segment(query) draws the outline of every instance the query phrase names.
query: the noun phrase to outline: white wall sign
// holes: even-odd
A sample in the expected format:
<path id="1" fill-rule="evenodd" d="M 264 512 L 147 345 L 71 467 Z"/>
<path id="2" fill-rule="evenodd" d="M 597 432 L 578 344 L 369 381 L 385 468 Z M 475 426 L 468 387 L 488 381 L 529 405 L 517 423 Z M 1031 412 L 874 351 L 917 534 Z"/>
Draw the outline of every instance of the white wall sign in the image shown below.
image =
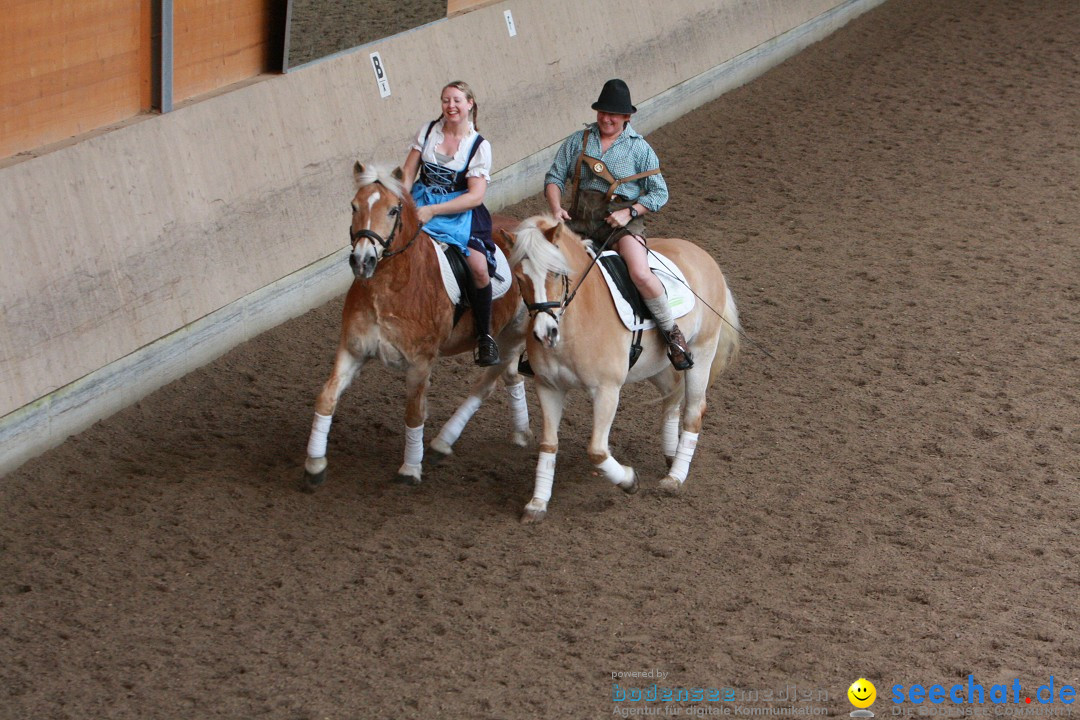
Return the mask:
<path id="1" fill-rule="evenodd" d="M 516 30 L 514 22 L 511 11 L 508 9 L 504 11 L 505 19 L 510 37 L 516 36 Z"/>
<path id="2" fill-rule="evenodd" d="M 384 98 L 390 96 L 391 92 L 387 76 L 383 62 L 378 52 L 372 52 L 370 57 L 380 94 L 380 97 Z"/>

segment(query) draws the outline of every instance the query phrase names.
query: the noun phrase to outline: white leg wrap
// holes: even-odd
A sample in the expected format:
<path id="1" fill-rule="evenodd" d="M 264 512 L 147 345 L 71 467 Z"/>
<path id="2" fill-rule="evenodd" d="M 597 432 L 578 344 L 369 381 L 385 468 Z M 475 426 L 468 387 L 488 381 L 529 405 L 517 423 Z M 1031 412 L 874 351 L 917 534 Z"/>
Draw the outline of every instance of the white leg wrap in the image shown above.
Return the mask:
<path id="1" fill-rule="evenodd" d="M 465 427 L 480 406 L 483 401 L 478 397 L 470 395 L 457 409 L 440 431 L 438 439 L 451 446 L 457 441 Z"/>
<path id="2" fill-rule="evenodd" d="M 423 446 L 424 424 L 415 428 L 406 427 L 405 435 L 406 435 L 404 458 L 405 465 L 410 466 L 420 466 L 423 458 Z"/>
<path id="3" fill-rule="evenodd" d="M 675 456 L 678 448 L 680 418 L 677 414 L 671 417 L 665 418 L 663 426 L 662 436 L 663 452 L 664 456 L 670 458 Z"/>
<path id="4" fill-rule="evenodd" d="M 556 459 L 556 453 L 540 452 L 537 465 L 535 485 L 533 497 L 547 503 L 551 497 Z"/>
<path id="5" fill-rule="evenodd" d="M 675 478 L 681 484 L 685 482 L 693 455 L 695 451 L 698 439 L 698 434 L 684 431 L 681 435 L 675 457 L 670 470 L 669 475 Z"/>
<path id="6" fill-rule="evenodd" d="M 623 482 L 627 479 L 627 474 L 624 467 L 616 460 L 610 456 L 595 467 L 603 473 L 610 482 L 617 485 Z"/>
<path id="7" fill-rule="evenodd" d="M 510 396 L 510 400 L 513 422 L 513 428 L 515 432 L 528 432 L 529 428 L 529 416 L 526 398 L 525 383 L 523 381 L 515 385 L 506 387 Z"/>
<path id="8" fill-rule="evenodd" d="M 320 458 L 325 457 L 326 451 L 327 439 L 332 420 L 332 416 L 326 416 L 315 413 L 311 431 L 307 448 L 307 456 L 313 458 Z"/>

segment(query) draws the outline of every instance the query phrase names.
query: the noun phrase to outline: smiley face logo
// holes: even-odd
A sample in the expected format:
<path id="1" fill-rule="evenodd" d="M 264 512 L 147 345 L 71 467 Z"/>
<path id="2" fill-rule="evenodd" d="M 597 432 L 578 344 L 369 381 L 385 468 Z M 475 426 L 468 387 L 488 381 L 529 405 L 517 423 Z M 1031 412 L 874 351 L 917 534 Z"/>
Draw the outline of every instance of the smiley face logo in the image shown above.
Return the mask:
<path id="1" fill-rule="evenodd" d="M 874 685 L 864 678 L 858 678 L 849 688 L 847 693 L 850 703 L 857 708 L 864 709 L 869 707 L 876 701 L 876 689 Z"/>

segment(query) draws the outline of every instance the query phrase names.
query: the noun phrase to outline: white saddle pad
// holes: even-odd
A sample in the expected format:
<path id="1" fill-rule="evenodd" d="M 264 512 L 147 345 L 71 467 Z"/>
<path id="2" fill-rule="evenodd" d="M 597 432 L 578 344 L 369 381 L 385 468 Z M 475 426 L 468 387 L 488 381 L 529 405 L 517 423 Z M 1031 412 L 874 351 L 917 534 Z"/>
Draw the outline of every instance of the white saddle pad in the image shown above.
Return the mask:
<path id="1" fill-rule="evenodd" d="M 435 248 L 439 263 L 445 289 L 450 300 L 456 306 L 460 300 L 460 290 L 449 261 L 445 254 L 446 244 L 431 240 Z M 506 294 L 512 282 L 512 276 L 508 261 L 501 249 L 497 245 L 495 255 L 497 264 L 495 272 L 502 278 L 491 277 L 493 299 L 499 298 Z M 476 251 L 470 249 L 470 253 Z"/>
<path id="2" fill-rule="evenodd" d="M 670 259 L 653 251 L 648 251 L 649 264 L 655 274 L 661 281 L 665 288 L 672 317 L 677 319 L 686 315 L 694 308 L 696 301 L 683 273 Z M 607 284 L 620 318 L 626 327 L 631 331 L 652 329 L 656 325 L 651 317 L 642 319 L 636 318 L 633 310 L 613 281 L 603 264 L 597 263 Z M 617 255 L 615 251 L 606 251 L 600 256 Z"/>

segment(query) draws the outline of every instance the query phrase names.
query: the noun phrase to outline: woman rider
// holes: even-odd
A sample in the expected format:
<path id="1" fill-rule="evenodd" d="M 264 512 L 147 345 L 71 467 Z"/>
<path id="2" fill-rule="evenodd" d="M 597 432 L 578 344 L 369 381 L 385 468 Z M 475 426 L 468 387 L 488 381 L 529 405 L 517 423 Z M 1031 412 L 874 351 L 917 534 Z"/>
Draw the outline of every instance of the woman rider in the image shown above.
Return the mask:
<path id="1" fill-rule="evenodd" d="M 434 239 L 458 247 L 466 258 L 473 278 L 473 287 L 469 297 L 477 333 L 476 364 L 483 366 L 497 365 L 500 361 L 498 346 L 490 333 L 492 290 L 489 273 L 489 262 L 493 268 L 495 247 L 491 238 L 491 217 L 483 203 L 491 168 L 491 146 L 476 130 L 477 106 L 474 94 L 465 82 L 455 81 L 446 85 L 441 92 L 442 114 L 437 120 L 424 124 L 420 129 L 403 165 L 405 190 L 410 191 L 418 209 L 419 219 L 424 231 Z"/>

